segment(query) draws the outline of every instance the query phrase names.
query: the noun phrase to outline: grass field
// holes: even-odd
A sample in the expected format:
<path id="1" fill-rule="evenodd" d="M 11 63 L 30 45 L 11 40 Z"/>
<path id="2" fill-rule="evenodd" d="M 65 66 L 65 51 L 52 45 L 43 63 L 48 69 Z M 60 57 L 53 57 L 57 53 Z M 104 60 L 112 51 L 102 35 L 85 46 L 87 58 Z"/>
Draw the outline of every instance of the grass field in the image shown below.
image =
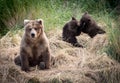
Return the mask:
<path id="1" fill-rule="evenodd" d="M 120 45 L 119 40 L 118 34 L 120 32 L 118 28 L 120 25 L 117 24 L 120 24 L 116 22 L 118 19 L 119 15 L 116 15 L 115 12 L 115 7 L 119 4 L 119 0 L 113 0 L 109 1 L 105 0 L 90 0 L 92 1 L 86 0 L 72 0 L 68 1 L 60 0 L 39 0 L 24 0 L 0 0 L 1 5 L 0 6 L 0 28 L 0 35 L 1 37 L 6 34 L 9 30 L 15 30 L 23 28 L 23 20 L 26 19 L 35 19 L 42 18 L 44 21 L 45 27 L 45 31 L 48 31 L 54 29 L 62 29 L 63 25 L 68 21 L 70 20 L 72 16 L 76 17 L 78 20 L 80 19 L 82 14 L 86 11 L 88 11 L 97 22 L 105 26 L 104 28 L 109 36 L 109 40 L 110 44 L 108 47 L 107 53 L 109 53 L 113 57 L 115 56 L 115 59 L 119 60 L 120 53 L 119 50 L 120 50 L 119 45 Z M 116 58 L 116 55 L 117 56 L 119 57 Z"/>
<path id="2" fill-rule="evenodd" d="M 92 17 L 98 24 L 102 26 L 102 27 L 106 32 L 106 34 L 108 38 L 108 45 L 103 48 L 103 51 L 107 53 L 107 55 L 120 62 L 120 36 L 119 38 L 120 31 L 119 27 L 120 27 L 119 21 L 120 21 L 119 13 L 120 13 L 117 9 L 117 6 L 119 10 L 119 7 L 120 1 L 118 0 L 77 0 L 0 0 L 0 37 L 2 41 L 2 38 L 6 37 L 6 34 L 13 37 L 17 35 L 19 31 L 23 30 L 23 20 L 26 19 L 35 19 L 42 18 L 44 21 L 45 28 L 45 32 L 47 33 L 51 31 L 58 30 L 62 30 L 62 28 L 66 22 L 70 20 L 72 16 L 76 17 L 79 21 L 85 11 L 88 11 L 89 13 Z M 55 32 L 53 32 L 51 33 L 55 34 Z M 8 41 L 7 39 L 6 41 Z M 111 83 L 113 83 L 112 81 Z M 20 33 L 21 35 L 21 32 Z M 9 34 L 10 33 L 12 34 Z M 4 44 L 3 45 L 4 47 Z"/>

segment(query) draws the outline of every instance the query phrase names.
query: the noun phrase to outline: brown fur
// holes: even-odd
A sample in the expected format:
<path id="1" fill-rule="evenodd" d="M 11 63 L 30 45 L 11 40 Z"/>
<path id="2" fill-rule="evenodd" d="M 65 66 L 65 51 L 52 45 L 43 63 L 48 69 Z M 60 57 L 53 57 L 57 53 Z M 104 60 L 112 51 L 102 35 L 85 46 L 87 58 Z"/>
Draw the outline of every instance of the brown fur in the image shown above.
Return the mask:
<path id="1" fill-rule="evenodd" d="M 72 16 L 72 20 L 65 24 L 63 28 L 63 34 L 62 32 L 63 41 L 69 42 L 70 43 L 74 46 L 78 47 L 82 47 L 82 45 L 80 45 L 77 41 L 76 36 L 80 35 L 81 31 L 79 26 L 80 26 L 79 22 L 73 17 Z"/>
<path id="2" fill-rule="evenodd" d="M 87 34 L 92 38 L 98 34 L 102 34 L 106 32 L 105 31 L 101 29 L 101 27 L 97 25 L 97 24 L 91 17 L 86 11 L 80 20 L 80 27 L 82 28 L 82 32 L 83 32 Z"/>
<path id="3" fill-rule="evenodd" d="M 15 62 L 17 65 L 21 65 L 21 69 L 24 71 L 29 71 L 29 67 L 31 66 L 40 65 L 40 66 L 44 64 L 42 63 L 45 63 L 45 69 L 49 69 L 50 67 L 50 58 L 51 58 L 50 54 L 49 43 L 47 38 L 44 32 L 43 20 L 42 22 L 42 20 L 36 21 L 38 20 L 31 20 L 29 21 L 24 23 L 25 31 L 24 35 L 21 42 L 20 49 L 20 56 L 19 56 L 15 58 Z M 32 29 L 34 33 L 34 36 L 32 36 L 33 32 L 32 34 Z M 44 69 L 42 66 L 41 69 Z M 35 38 L 32 38 L 33 37 Z"/>
<path id="4" fill-rule="evenodd" d="M 78 36 L 82 33 L 80 32 L 83 32 L 87 34 L 92 38 L 98 34 L 102 34 L 106 32 L 105 31 L 101 29 L 101 27 L 97 25 L 97 24 L 91 17 L 87 12 L 85 12 L 81 19 L 79 20 L 81 21 L 77 21 L 73 16 L 72 19 L 72 20 L 65 24 L 63 28 L 63 34 L 62 32 L 63 41 L 69 42 L 70 43 L 74 45 L 72 46 L 82 47 L 82 45 L 80 45 L 77 41 L 76 36 Z"/>

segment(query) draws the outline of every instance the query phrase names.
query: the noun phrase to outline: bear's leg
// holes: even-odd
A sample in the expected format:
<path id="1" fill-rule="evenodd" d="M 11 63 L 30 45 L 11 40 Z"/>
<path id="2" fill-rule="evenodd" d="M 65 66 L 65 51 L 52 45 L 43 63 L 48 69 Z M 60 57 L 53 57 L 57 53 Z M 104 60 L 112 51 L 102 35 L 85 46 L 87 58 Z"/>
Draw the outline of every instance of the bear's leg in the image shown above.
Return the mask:
<path id="1" fill-rule="evenodd" d="M 24 54 L 22 54 L 21 57 L 21 68 L 22 70 L 28 72 L 26 71 L 31 71 L 29 69 L 29 65 L 28 56 Z"/>
<path id="2" fill-rule="evenodd" d="M 77 47 L 84 47 L 78 43 L 76 37 L 70 37 L 68 41 L 70 43 L 74 46 Z"/>
<path id="3" fill-rule="evenodd" d="M 46 52 L 45 50 L 42 54 L 42 59 L 45 64 L 45 69 L 49 69 L 50 67 L 50 58 L 51 60 L 49 49 L 47 47 Z"/>
<path id="4" fill-rule="evenodd" d="M 20 56 L 17 56 L 14 60 L 15 64 L 21 66 L 21 63 Z"/>

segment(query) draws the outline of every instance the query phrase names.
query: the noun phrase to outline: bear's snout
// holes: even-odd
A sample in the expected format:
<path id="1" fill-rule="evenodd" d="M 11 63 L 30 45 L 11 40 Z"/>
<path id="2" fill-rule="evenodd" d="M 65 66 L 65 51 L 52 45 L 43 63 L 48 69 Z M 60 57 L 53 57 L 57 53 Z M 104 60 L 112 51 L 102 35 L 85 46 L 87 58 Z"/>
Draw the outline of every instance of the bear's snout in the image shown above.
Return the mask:
<path id="1" fill-rule="evenodd" d="M 35 36 L 35 34 L 33 33 L 31 33 L 31 37 L 34 38 Z"/>
<path id="2" fill-rule="evenodd" d="M 37 32 L 33 29 L 32 29 L 30 34 L 31 36 L 31 38 L 33 38 L 37 37 Z"/>

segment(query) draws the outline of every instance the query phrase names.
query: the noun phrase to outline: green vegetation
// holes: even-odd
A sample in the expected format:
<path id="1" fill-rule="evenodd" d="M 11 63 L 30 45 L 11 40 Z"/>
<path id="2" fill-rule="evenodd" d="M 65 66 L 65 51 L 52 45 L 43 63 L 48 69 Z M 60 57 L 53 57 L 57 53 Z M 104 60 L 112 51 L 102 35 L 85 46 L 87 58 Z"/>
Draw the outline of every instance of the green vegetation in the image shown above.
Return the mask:
<path id="1" fill-rule="evenodd" d="M 111 27 L 110 31 L 109 32 L 109 44 L 107 48 L 107 53 L 113 58 L 120 62 L 120 38 L 119 33 L 120 35 L 120 31 L 118 27 L 118 26 L 114 27 Z"/>
<path id="2" fill-rule="evenodd" d="M 45 31 L 48 31 L 52 29 L 57 29 L 57 28 L 61 29 L 66 22 L 73 16 L 74 16 L 79 20 L 82 14 L 86 11 L 88 11 L 92 16 L 94 18 L 100 23 L 103 24 L 105 24 L 105 29 L 109 37 L 109 44 L 106 51 L 107 53 L 117 60 L 120 61 L 120 40 L 119 35 L 120 31 L 118 28 L 120 25 L 119 26 L 117 22 L 118 20 L 118 14 L 117 7 L 119 7 L 119 0 L 109 0 L 111 1 L 105 0 L 0 0 L 0 36 L 2 36 L 6 34 L 9 30 L 15 30 L 19 28 L 23 28 L 23 20 L 26 19 L 35 19 L 40 18 L 44 19 L 45 27 Z"/>
<path id="3" fill-rule="evenodd" d="M 78 15 L 78 16 L 80 15 L 76 13 L 80 13 L 80 6 L 79 8 L 75 8 L 78 6 L 74 3 L 71 3 L 71 2 L 60 0 L 62 1 L 56 0 L 39 0 L 41 1 L 36 0 L 32 1 L 34 0 L 1 0 L 0 3 L 1 3 L 0 8 L 1 12 L 0 10 L 0 23 L 1 23 L 0 27 L 1 35 L 4 35 L 6 33 L 5 30 L 7 31 L 11 29 L 12 28 L 17 25 L 18 27 L 19 25 L 19 27 L 23 25 L 23 20 L 26 19 L 35 19 L 40 18 L 44 19 L 45 23 L 45 27 L 47 27 L 44 29 L 49 30 L 55 28 L 61 28 L 65 22 L 69 20 L 70 19 L 72 15 Z"/>

